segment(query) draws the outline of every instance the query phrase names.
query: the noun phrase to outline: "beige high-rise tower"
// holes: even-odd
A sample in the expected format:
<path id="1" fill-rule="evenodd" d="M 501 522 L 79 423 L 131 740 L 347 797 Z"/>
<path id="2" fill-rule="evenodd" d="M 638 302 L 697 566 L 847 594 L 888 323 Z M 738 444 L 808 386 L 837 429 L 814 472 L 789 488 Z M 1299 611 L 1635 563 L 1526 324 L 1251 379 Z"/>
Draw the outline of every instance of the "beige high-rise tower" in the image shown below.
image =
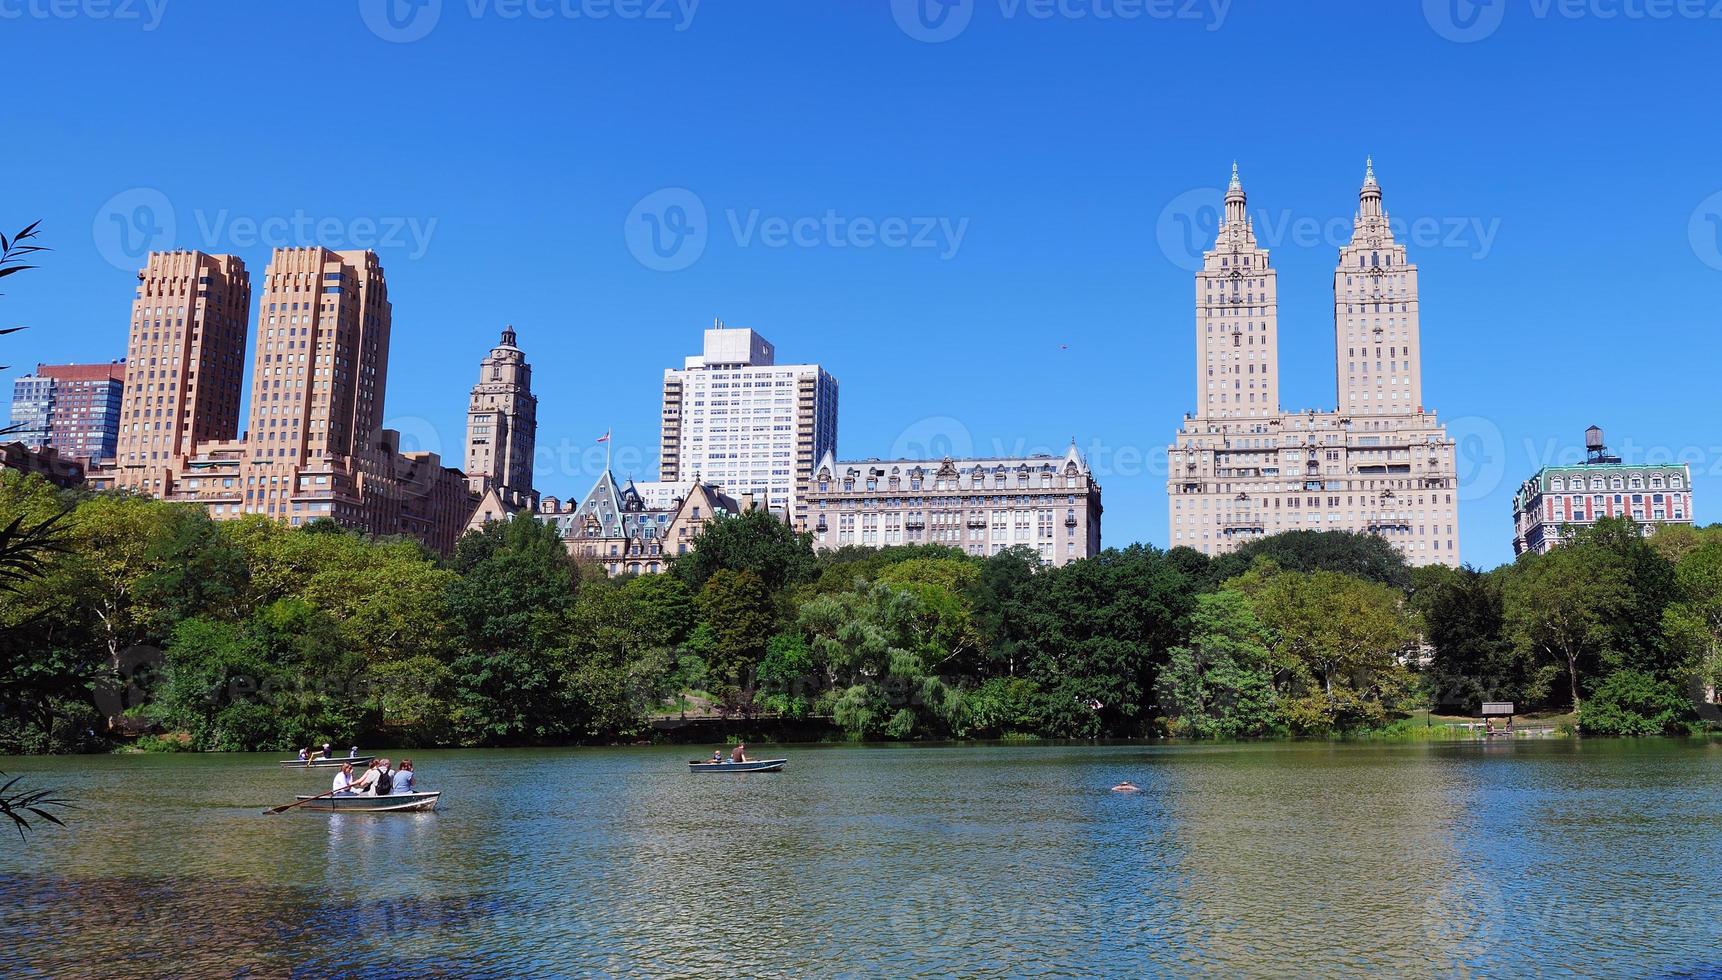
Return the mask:
<path id="1" fill-rule="evenodd" d="M 399 453 L 399 434 L 381 428 L 392 318 L 382 267 L 375 253 L 304 247 L 276 249 L 263 278 L 248 431 L 235 439 L 250 288 L 238 259 L 181 252 L 153 253 L 143 271 L 133 314 L 130 356 L 119 459 L 114 468 L 89 471 L 94 488 L 128 487 L 166 499 L 201 504 L 218 520 L 259 513 L 296 526 L 325 519 L 375 534 L 407 534 L 446 554 L 472 515 L 475 500 L 461 471 L 443 466 L 436 453 Z"/>
<path id="2" fill-rule="evenodd" d="M 1406 260 L 1405 246 L 1395 242 L 1381 193 L 1369 159 L 1350 242 L 1341 249 L 1334 282 L 1337 398 L 1340 411 L 1365 415 L 1410 414 L 1422 406 L 1417 267 Z"/>
<path id="3" fill-rule="evenodd" d="M 471 490 L 480 496 L 494 489 L 500 491 L 506 501 L 536 501 L 532 485 L 536 424 L 536 398 L 531 391 L 531 368 L 517 342 L 516 333 L 511 325 L 503 330 L 499 342 L 481 362 L 479 382 L 472 389 L 469 407 L 465 468 Z"/>
<path id="4" fill-rule="evenodd" d="M 1225 199 L 1225 216 L 1213 249 L 1204 253 L 1203 269 L 1196 274 L 1198 415 L 1211 418 L 1234 418 L 1278 412 L 1278 341 L 1277 272 L 1270 267 L 1268 251 L 1258 246 L 1246 208 L 1246 199 L 1235 163 Z"/>
<path id="5" fill-rule="evenodd" d="M 174 461 L 186 456 L 198 442 L 232 439 L 237 435 L 251 286 L 243 263 L 238 257 L 190 251 L 152 252 L 138 275 L 138 288 L 132 308 L 113 482 L 117 486 L 158 495 L 168 486 Z"/>
<path id="6" fill-rule="evenodd" d="M 1186 418 L 1168 454 L 1169 547 L 1187 546 L 1214 556 L 1234 550 L 1247 541 L 1291 530 L 1346 531 L 1374 534 L 1392 543 L 1411 564 L 1459 564 L 1454 443 L 1422 401 L 1416 269 L 1393 238 L 1371 162 L 1367 164 L 1351 241 L 1341 250 L 1334 279 L 1337 410 L 1282 411 L 1278 403 L 1276 282 L 1265 252 L 1255 241 L 1235 168 L 1225 201 L 1226 218 L 1197 278 L 1197 410 Z"/>
<path id="7" fill-rule="evenodd" d="M 264 277 L 248 432 L 250 476 L 257 478 L 257 505 L 268 515 L 286 518 L 298 470 L 310 461 L 364 454 L 376 448 L 381 434 L 381 394 L 384 389 L 392 313 L 382 269 L 373 251 L 335 252 L 318 247 L 276 248 Z"/>

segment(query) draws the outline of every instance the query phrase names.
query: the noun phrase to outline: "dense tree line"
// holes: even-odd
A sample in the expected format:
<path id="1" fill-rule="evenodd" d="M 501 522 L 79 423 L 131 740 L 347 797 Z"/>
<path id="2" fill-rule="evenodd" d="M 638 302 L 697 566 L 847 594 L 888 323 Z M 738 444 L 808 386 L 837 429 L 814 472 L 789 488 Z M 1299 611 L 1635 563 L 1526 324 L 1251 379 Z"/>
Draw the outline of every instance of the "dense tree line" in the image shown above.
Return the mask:
<path id="1" fill-rule="evenodd" d="M 1667 529 L 1646 540 L 1629 521 L 1605 521 L 1554 552 L 1491 570 L 1407 567 L 1385 541 L 1357 534 L 1298 532 L 1257 541 L 1222 559 L 1137 545 L 1051 570 L 1015 549 L 981 560 L 938 545 L 813 552 L 808 541 L 762 512 L 718 519 L 668 574 L 613 580 L 572 560 L 551 528 L 525 516 L 466 535 L 446 560 L 404 540 L 370 540 L 326 522 L 295 529 L 258 517 L 216 523 L 198 508 L 124 495 L 69 492 L 8 472 L 0 482 L 0 525 L 49 528 L 57 547 L 0 586 L 0 752 L 97 749 L 119 732 L 144 733 L 147 745 L 220 750 L 283 749 L 326 741 L 478 745 L 604 741 L 642 737 L 654 716 L 689 711 L 825 721 L 834 733 L 869 739 L 1040 737 L 1263 737 L 1382 731 L 1422 706 L 1470 714 L 1482 700 L 1512 700 L 1527 708 L 1576 709 L 1586 733 L 1674 733 L 1701 721 L 1693 695 L 1722 668 L 1722 529 Z"/>

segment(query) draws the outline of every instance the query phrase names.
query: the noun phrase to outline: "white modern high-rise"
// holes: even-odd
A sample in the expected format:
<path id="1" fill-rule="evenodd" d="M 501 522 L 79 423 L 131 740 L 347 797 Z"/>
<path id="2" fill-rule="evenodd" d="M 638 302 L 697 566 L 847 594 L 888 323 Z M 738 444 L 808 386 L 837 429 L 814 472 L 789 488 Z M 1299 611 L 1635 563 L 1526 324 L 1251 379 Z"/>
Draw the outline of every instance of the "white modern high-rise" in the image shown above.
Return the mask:
<path id="1" fill-rule="evenodd" d="M 698 480 L 717 485 L 731 495 L 753 494 L 773 510 L 787 511 L 798 529 L 805 529 L 807 490 L 815 460 L 836 450 L 838 381 L 817 364 L 777 365 L 773 346 L 751 329 L 726 327 L 719 321 L 704 333 L 703 354 L 687 357 L 682 368 L 665 370 L 660 455 L 660 481 L 670 484 Z"/>
<path id="2" fill-rule="evenodd" d="M 1211 555 L 1226 553 L 1253 539 L 1293 530 L 1351 531 L 1377 535 L 1393 544 L 1411 564 L 1459 564 L 1455 444 L 1423 401 L 1417 268 L 1406 260 L 1405 246 L 1395 241 L 1372 165 L 1367 163 L 1351 240 L 1341 248 L 1334 276 L 1334 323 L 1337 406 L 1332 410 L 1283 411 L 1279 403 L 1277 280 L 1266 250 L 1258 246 L 1235 165 L 1225 199 L 1225 219 L 1196 279 L 1197 409 L 1185 419 L 1168 453 L 1169 547 L 1187 546 Z"/>

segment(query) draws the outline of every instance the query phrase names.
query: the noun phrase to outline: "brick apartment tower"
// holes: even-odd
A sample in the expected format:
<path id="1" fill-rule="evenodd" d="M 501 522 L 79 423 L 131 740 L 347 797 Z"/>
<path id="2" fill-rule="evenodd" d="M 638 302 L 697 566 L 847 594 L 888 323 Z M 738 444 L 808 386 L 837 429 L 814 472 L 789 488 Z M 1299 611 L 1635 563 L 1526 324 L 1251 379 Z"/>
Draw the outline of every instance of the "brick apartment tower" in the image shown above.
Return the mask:
<path id="1" fill-rule="evenodd" d="M 296 526 L 325 518 L 378 535 L 407 534 L 446 554 L 472 514 L 475 502 L 460 471 L 445 467 L 434 453 L 399 454 L 399 434 L 381 428 L 392 318 L 383 271 L 375 253 L 302 247 L 276 249 L 262 281 L 248 431 L 235 437 L 250 285 L 237 258 L 178 252 L 152 254 L 143 272 L 134 313 L 118 466 L 90 474 L 91 485 L 127 487 L 169 500 L 198 503 L 219 520 L 259 513 Z"/>
<path id="2" fill-rule="evenodd" d="M 15 379 L 11 421 L 16 430 L 0 440 L 14 439 L 32 448 L 51 448 L 61 459 L 111 462 L 116 450 L 125 376 L 125 362 L 117 361 L 106 364 L 38 364 L 34 373 Z"/>
<path id="3" fill-rule="evenodd" d="M 366 251 L 335 252 L 317 247 L 276 249 L 264 277 L 247 438 L 251 475 L 258 477 L 260 512 L 285 519 L 297 471 L 311 462 L 361 455 L 378 447 L 392 316 L 382 269 L 374 253 Z"/>
<path id="4" fill-rule="evenodd" d="M 114 481 L 117 486 L 158 495 L 171 486 L 172 466 L 201 442 L 233 439 L 237 435 L 251 286 L 243 262 L 235 256 L 188 251 L 152 252 L 139 274 L 136 296 L 132 305 L 120 423 L 116 444 Z"/>

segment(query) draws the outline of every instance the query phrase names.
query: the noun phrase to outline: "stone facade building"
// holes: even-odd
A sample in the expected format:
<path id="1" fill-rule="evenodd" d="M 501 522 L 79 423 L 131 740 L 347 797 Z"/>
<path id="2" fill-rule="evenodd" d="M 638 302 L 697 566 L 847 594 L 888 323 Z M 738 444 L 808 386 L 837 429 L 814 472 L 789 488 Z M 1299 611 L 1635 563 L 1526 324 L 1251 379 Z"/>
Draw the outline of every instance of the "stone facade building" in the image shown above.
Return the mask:
<path id="1" fill-rule="evenodd" d="M 12 430 L 5 435 L 32 448 L 52 448 L 60 458 L 71 460 L 111 460 L 116 454 L 125 375 L 124 361 L 103 364 L 38 365 L 33 373 L 15 379 L 11 413 Z"/>
<path id="2" fill-rule="evenodd" d="M 1456 465 L 1453 440 L 1422 402 L 1420 317 L 1417 270 L 1392 232 L 1372 165 L 1367 167 L 1350 242 L 1340 250 L 1333 280 L 1337 410 L 1284 412 L 1279 405 L 1277 274 L 1255 236 L 1235 166 L 1225 200 L 1224 221 L 1196 279 L 1197 411 L 1187 416 L 1168 451 L 1169 547 L 1187 546 L 1211 555 L 1226 553 L 1253 539 L 1291 530 L 1339 530 L 1375 534 L 1393 544 L 1411 564 L 1459 564 Z"/>
<path id="3" fill-rule="evenodd" d="M 1663 525 L 1693 523 L 1690 471 L 1686 463 L 1632 465 L 1606 453 L 1601 430 L 1593 426 L 1587 433 L 1588 458 L 1584 463 L 1544 467 L 1519 487 L 1513 498 L 1514 554 L 1545 553 L 1581 529 L 1605 517 L 1629 517 L 1642 526 L 1642 533 L 1647 536 Z"/>
<path id="4" fill-rule="evenodd" d="M 544 497 L 535 517 L 556 527 L 571 555 L 603 567 L 608 575 L 654 574 L 665 570 L 670 559 L 690 551 L 704 524 L 720 514 L 737 514 L 757 506 L 752 496 L 731 497 L 713 484 L 696 481 L 665 507 L 652 507 L 632 482 L 620 487 L 608 469 L 579 503 Z"/>
<path id="5" fill-rule="evenodd" d="M 481 496 L 495 489 L 503 500 L 528 508 L 535 508 L 536 496 L 533 486 L 537 399 L 532 393 L 532 369 L 518 345 L 516 334 L 511 325 L 503 330 L 499 342 L 480 363 L 480 377 L 471 392 L 468 415 L 465 469 L 472 491 Z"/>
<path id="6" fill-rule="evenodd" d="M 787 509 L 797 530 L 805 530 L 807 486 L 815 461 L 836 449 L 838 381 L 817 364 L 777 365 L 773 346 L 751 329 L 726 329 L 720 321 L 705 333 L 702 355 L 687 357 L 683 367 L 664 372 L 659 480 L 664 483 L 677 484 L 696 474 L 734 494 L 748 494 Z"/>
<path id="7" fill-rule="evenodd" d="M 809 524 L 816 550 L 831 550 L 848 545 L 876 547 L 907 544 L 942 544 L 981 558 L 1018 545 L 1033 549 L 1046 565 L 1058 565 L 1097 554 L 1100 549 L 1101 489 L 1073 444 L 1063 458 L 1042 455 L 1022 458 L 838 461 L 828 452 L 815 469 L 808 499 Z"/>
<path id="8" fill-rule="evenodd" d="M 445 554 L 464 529 L 476 502 L 459 470 L 443 466 L 436 453 L 399 453 L 399 434 L 381 427 L 393 314 L 382 267 L 373 252 L 304 247 L 275 249 L 263 279 L 248 432 L 235 438 L 251 286 L 238 259 L 195 252 L 151 253 L 134 304 L 118 454 L 114 467 L 90 473 L 92 485 L 132 489 L 166 499 L 201 503 L 218 519 L 256 513 L 296 525 L 324 517 L 375 534 L 406 534 Z"/>

